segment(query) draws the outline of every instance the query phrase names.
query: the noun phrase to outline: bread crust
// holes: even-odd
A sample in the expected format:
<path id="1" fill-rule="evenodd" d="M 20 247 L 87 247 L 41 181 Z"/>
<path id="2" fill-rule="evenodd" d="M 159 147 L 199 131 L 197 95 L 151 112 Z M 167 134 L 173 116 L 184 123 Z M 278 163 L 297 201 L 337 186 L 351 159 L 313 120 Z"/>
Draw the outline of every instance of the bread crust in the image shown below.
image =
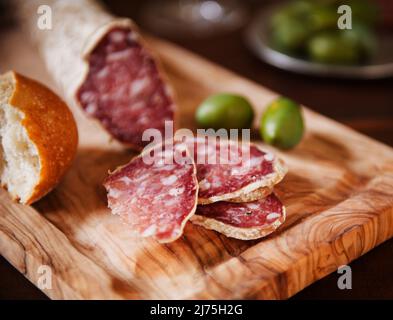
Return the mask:
<path id="1" fill-rule="evenodd" d="M 216 231 L 228 237 L 234 238 L 242 240 L 252 240 L 261 238 L 265 237 L 273 232 L 281 225 L 282 225 L 286 218 L 286 210 L 284 206 L 282 206 L 283 213 L 280 219 L 275 220 L 272 224 L 261 227 L 257 227 L 243 228 L 233 226 L 214 219 L 205 217 L 197 214 L 191 217 L 190 221 L 195 224 L 203 227 L 207 229 Z"/>
<path id="2" fill-rule="evenodd" d="M 59 182 L 65 173 L 71 165 L 76 153 L 78 142 L 78 136 L 77 127 L 73 115 L 65 103 L 54 93 L 46 87 L 36 81 L 23 76 L 13 71 L 3 75 L 12 77 L 14 84 L 14 89 L 8 101 L 9 104 L 23 113 L 24 117 L 22 124 L 26 130 L 31 142 L 37 147 L 40 163 L 40 173 L 39 180 L 28 200 L 24 204 L 30 204 L 40 199 L 53 189 Z"/>

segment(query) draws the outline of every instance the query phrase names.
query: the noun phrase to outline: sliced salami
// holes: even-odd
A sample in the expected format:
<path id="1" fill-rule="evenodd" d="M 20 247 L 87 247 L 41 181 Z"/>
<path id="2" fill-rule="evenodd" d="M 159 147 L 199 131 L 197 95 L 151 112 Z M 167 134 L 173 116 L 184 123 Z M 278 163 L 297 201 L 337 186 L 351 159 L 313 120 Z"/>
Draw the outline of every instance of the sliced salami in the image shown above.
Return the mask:
<path id="1" fill-rule="evenodd" d="M 114 17 L 99 5 L 99 1 L 91 0 L 13 0 L 16 14 L 40 52 L 51 75 L 58 85 L 69 104 L 81 106 L 90 116 L 98 120 L 113 138 L 134 149 L 141 150 L 148 142 L 142 141 L 142 133 L 147 128 L 153 128 L 163 132 L 165 120 L 174 120 L 175 106 L 173 92 L 161 68 L 158 60 L 144 42 L 137 28 L 131 20 Z M 40 6 L 51 9 L 54 16 L 52 30 L 42 30 L 37 27 L 37 15 L 33 14 Z"/>
<path id="2" fill-rule="evenodd" d="M 108 194 L 108 203 L 113 213 L 120 216 L 130 227 L 134 234 L 143 237 L 152 237 L 163 243 L 173 241 L 181 236 L 186 223 L 195 212 L 197 201 L 198 183 L 196 177 L 196 169 L 193 160 L 189 155 L 184 144 L 175 144 L 170 148 L 163 149 L 161 144 L 147 150 L 126 165 L 118 169 L 109 176 L 104 184 Z M 181 159 L 176 158 L 180 153 Z"/>
<path id="3" fill-rule="evenodd" d="M 243 240 L 250 240 L 264 237 L 276 230 L 285 220 L 286 216 L 285 208 L 278 198 L 273 193 L 265 198 L 253 202 L 243 203 L 219 202 L 202 206 L 198 206 L 197 212 L 190 220 L 195 224 L 200 225 L 206 228 L 220 232 L 226 236 Z"/>
<path id="4" fill-rule="evenodd" d="M 193 154 L 197 169 L 197 176 L 199 183 L 199 204 L 207 204 L 220 201 L 243 202 L 248 202 L 263 198 L 270 194 L 274 185 L 281 181 L 286 174 L 287 170 L 282 161 L 272 154 L 263 150 L 254 144 L 244 143 L 239 143 L 229 140 L 217 139 L 213 140 L 206 137 L 199 137 L 194 139 L 188 138 L 186 141 L 189 148 Z"/>

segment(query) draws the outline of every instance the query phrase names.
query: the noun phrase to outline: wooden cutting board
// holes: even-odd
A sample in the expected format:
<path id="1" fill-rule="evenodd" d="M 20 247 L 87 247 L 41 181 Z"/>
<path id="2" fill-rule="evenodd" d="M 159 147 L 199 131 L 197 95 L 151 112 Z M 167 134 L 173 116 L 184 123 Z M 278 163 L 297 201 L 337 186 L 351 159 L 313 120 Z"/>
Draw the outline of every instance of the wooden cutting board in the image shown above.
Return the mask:
<path id="1" fill-rule="evenodd" d="M 12 203 L 6 192 L 0 191 L 0 253 L 33 283 L 37 285 L 41 265 L 51 266 L 53 289 L 43 291 L 53 299 L 132 298 L 152 299 L 235 298 L 254 298 L 277 299 L 288 298 L 312 283 L 367 252 L 393 235 L 393 150 L 388 147 L 307 109 L 305 113 L 307 132 L 301 144 L 294 151 L 282 152 L 275 150 L 286 162 L 290 170 L 284 181 L 277 187 L 279 195 L 287 207 L 287 221 L 275 234 L 258 241 L 244 241 L 232 239 L 189 223 L 182 238 L 171 244 L 163 245 L 151 240 L 134 239 L 116 217 L 112 216 L 106 206 L 106 194 L 101 184 L 108 170 L 128 161 L 134 155 L 111 141 L 98 125 L 84 116 L 79 109 L 73 108 L 79 126 L 80 138 L 79 152 L 72 168 L 58 188 L 32 207 Z M 266 104 L 276 97 L 275 93 L 225 70 L 173 45 L 151 39 L 151 44 L 159 53 L 178 94 L 183 127 L 195 128 L 193 117 L 195 107 L 209 94 L 222 91 L 240 93 L 250 98 L 257 110 L 256 124 Z M 43 64 L 18 31 L 0 34 L 0 70 L 15 69 L 22 73 L 40 80 L 53 88 L 53 83 L 44 70 Z"/>

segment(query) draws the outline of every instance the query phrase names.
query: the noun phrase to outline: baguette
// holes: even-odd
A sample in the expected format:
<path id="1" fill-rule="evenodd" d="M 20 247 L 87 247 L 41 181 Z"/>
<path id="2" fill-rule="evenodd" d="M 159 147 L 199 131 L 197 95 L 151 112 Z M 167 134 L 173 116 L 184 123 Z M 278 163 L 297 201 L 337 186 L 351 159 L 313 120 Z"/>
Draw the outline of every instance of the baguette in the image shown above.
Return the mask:
<path id="1" fill-rule="evenodd" d="M 0 76 L 0 177 L 1 185 L 7 189 L 13 199 L 19 201 L 23 204 L 30 204 L 40 199 L 53 189 L 59 182 L 71 164 L 76 152 L 78 140 L 77 127 L 72 114 L 64 102 L 55 94 L 44 86 L 15 72 L 12 71 Z"/>

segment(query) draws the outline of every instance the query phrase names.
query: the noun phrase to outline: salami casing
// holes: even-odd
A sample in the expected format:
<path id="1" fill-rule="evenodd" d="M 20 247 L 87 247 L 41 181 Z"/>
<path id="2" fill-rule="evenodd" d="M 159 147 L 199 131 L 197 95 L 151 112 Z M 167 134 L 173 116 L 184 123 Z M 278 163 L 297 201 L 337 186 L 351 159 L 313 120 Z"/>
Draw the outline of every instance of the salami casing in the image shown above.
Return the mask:
<path id="1" fill-rule="evenodd" d="M 238 143 L 230 140 L 220 139 L 209 139 L 206 137 L 193 138 L 186 139 L 187 143 L 196 163 L 197 169 L 197 176 L 199 183 L 199 204 L 207 204 L 220 201 L 243 202 L 248 202 L 263 198 L 270 194 L 274 185 L 281 181 L 286 174 L 287 170 L 282 161 L 272 154 L 263 150 L 254 144 L 246 143 Z"/>
<path id="2" fill-rule="evenodd" d="M 218 202 L 211 204 L 199 206 L 196 213 L 191 219 L 192 222 L 205 228 L 217 231 L 229 237 L 245 240 L 249 240 L 264 237 L 276 230 L 285 220 L 286 215 L 285 208 L 277 197 L 273 193 L 265 198 L 256 201 L 244 203 Z"/>
<path id="3" fill-rule="evenodd" d="M 98 120 L 114 139 L 135 149 L 140 150 L 150 142 L 141 140 L 144 129 L 153 128 L 163 132 L 165 120 L 174 120 L 175 108 L 173 92 L 161 69 L 158 61 L 147 48 L 136 27 L 131 20 L 116 18 L 109 14 L 93 0 L 15 0 L 16 11 L 40 51 L 50 73 L 62 90 L 68 102 L 82 107 L 88 115 Z M 36 26 L 39 17 L 36 13 L 40 5 L 50 8 L 52 15 L 52 25 L 50 30 L 42 29 Z"/>
<path id="4" fill-rule="evenodd" d="M 184 144 L 175 144 L 171 147 L 167 146 L 165 150 L 161 144 L 147 150 L 127 164 L 109 175 L 104 184 L 108 194 L 108 204 L 114 214 L 119 215 L 130 227 L 134 234 L 143 237 L 152 237 L 163 243 L 174 241 L 181 236 L 186 223 L 195 211 L 197 203 L 198 181 L 197 183 L 195 165 Z M 183 155 L 182 159 L 176 161 L 176 153 Z M 146 155 L 151 155 L 149 162 L 145 159 Z"/>

